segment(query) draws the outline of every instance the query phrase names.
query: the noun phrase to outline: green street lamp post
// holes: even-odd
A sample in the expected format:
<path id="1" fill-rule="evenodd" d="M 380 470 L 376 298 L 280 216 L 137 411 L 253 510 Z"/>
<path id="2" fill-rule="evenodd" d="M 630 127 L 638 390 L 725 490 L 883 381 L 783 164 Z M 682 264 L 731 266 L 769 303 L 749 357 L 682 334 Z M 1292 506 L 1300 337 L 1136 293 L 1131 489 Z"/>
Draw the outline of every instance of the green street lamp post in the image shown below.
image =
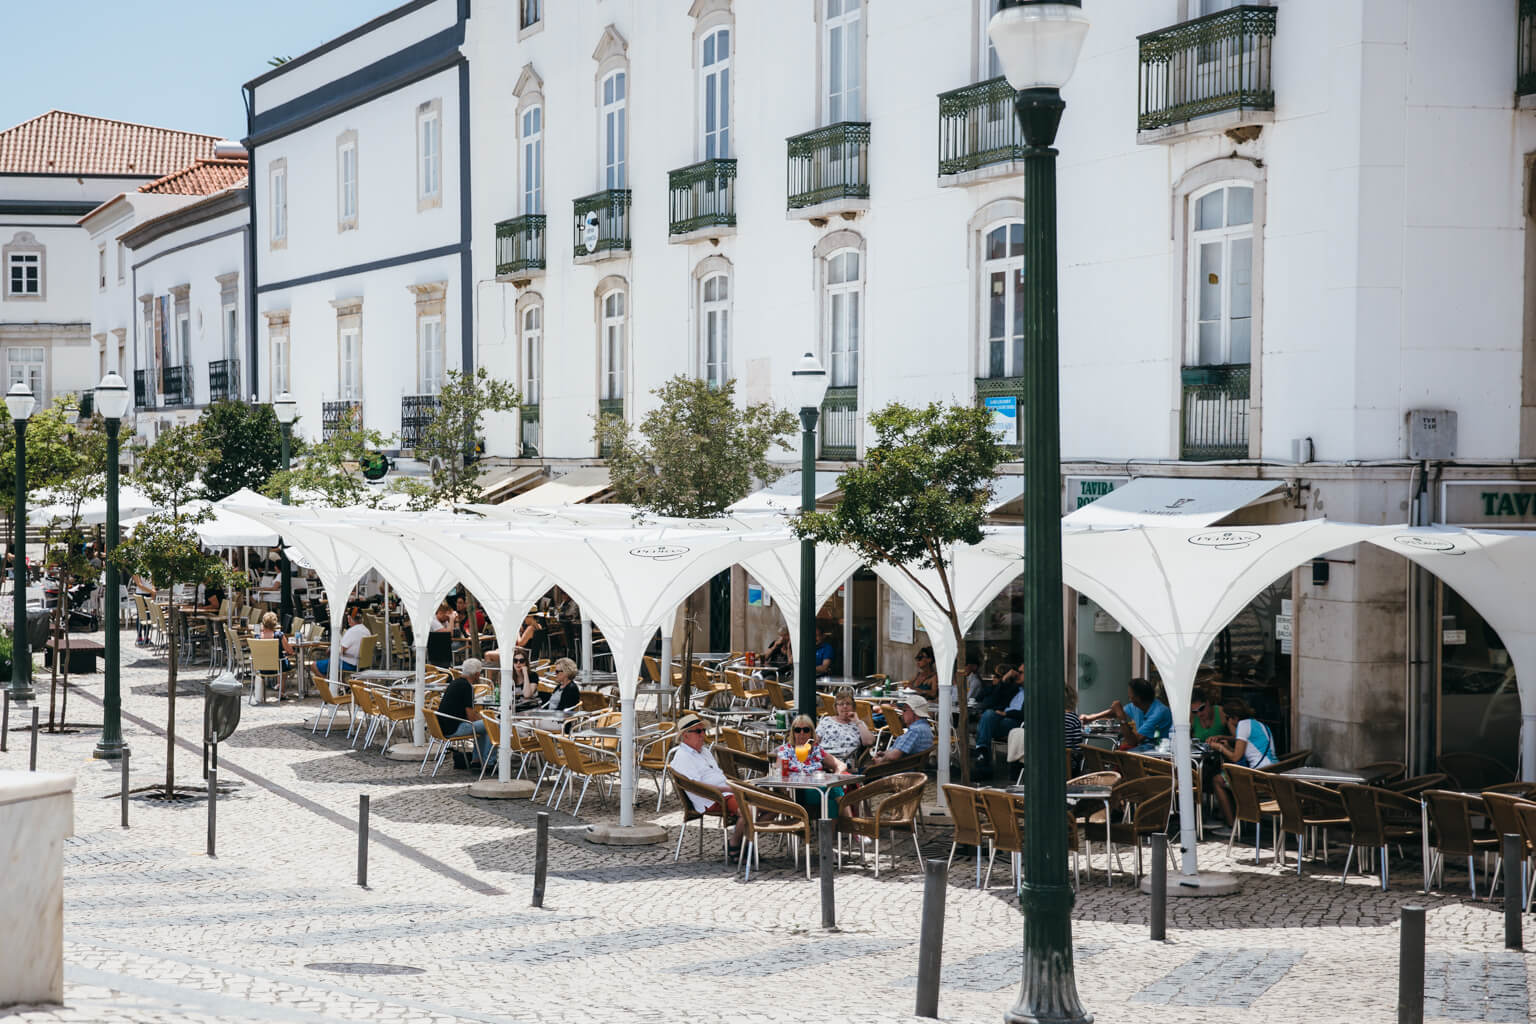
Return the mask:
<path id="1" fill-rule="evenodd" d="M 105 631 L 104 652 L 103 725 L 101 738 L 93 751 L 93 757 L 106 760 L 120 760 L 125 750 L 121 726 L 120 658 L 120 574 L 112 555 L 120 541 L 119 514 L 119 433 L 122 419 L 128 410 L 130 397 L 126 383 L 117 372 L 108 372 L 95 388 L 95 408 L 103 418 L 107 436 L 105 500 L 106 508 L 104 627 Z"/>
<path id="2" fill-rule="evenodd" d="M 1067 875 L 1065 821 L 1061 810 L 1065 803 L 1064 656 L 1059 490 L 1060 462 L 1055 135 L 1065 106 L 1059 91 L 1071 75 L 1088 28 L 1079 0 L 1002 0 L 987 29 L 1005 75 L 1017 93 L 1015 105 L 1024 141 L 1025 265 L 1024 321 L 1026 328 L 1023 401 L 1025 495 L 1024 500 L 1024 605 L 1025 619 L 1024 672 L 1030 691 L 1026 704 L 1025 837 L 1022 872 L 1023 950 L 1022 982 L 1017 1001 L 1004 1017 L 1007 1022 L 1091 1022 L 1078 998 L 1073 961 L 1071 910 L 1075 899 Z"/>
<path id="3" fill-rule="evenodd" d="M 816 428 L 828 384 L 828 373 L 812 353 L 807 352 L 791 374 L 791 398 L 799 406 L 802 430 L 801 511 L 814 511 L 815 497 Z M 799 636 L 797 640 L 797 667 L 796 706 L 798 712 L 815 718 L 817 711 L 815 676 L 815 620 L 817 609 L 815 598 L 815 543 L 808 538 L 801 541 L 801 559 L 799 589 Z"/>
<path id="4" fill-rule="evenodd" d="M 297 416 L 297 402 L 289 392 L 284 391 L 272 402 L 274 413 L 281 427 L 281 461 L 284 472 L 290 468 L 290 445 L 291 427 Z M 282 539 L 279 538 L 281 584 L 280 599 L 280 616 L 283 626 L 287 628 L 292 619 L 293 609 L 291 578 L 291 568 Z M 289 496 L 286 487 L 282 497 L 283 504 L 288 504 Z"/>
<path id="5" fill-rule="evenodd" d="M 14 606 L 13 629 L 13 670 L 9 690 L 10 698 L 13 702 L 33 700 L 34 694 L 31 681 L 31 655 L 27 628 L 26 597 L 28 578 L 26 563 L 26 505 L 27 493 L 25 455 L 25 429 L 37 402 L 25 381 L 18 381 L 9 388 L 5 401 L 15 426 L 15 490 L 13 562 Z"/>

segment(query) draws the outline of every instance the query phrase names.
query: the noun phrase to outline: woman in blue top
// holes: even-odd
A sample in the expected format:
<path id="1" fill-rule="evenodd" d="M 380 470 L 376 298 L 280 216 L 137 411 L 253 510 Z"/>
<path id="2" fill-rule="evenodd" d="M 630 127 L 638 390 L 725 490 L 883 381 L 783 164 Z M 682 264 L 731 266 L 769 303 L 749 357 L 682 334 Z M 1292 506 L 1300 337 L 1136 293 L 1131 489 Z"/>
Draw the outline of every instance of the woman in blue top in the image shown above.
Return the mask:
<path id="1" fill-rule="evenodd" d="M 1222 702 L 1221 709 L 1232 736 L 1212 736 L 1207 742 L 1209 747 L 1217 752 L 1224 761 L 1255 770 L 1265 768 L 1276 760 L 1276 750 L 1272 733 L 1267 726 L 1252 716 L 1252 710 L 1245 700 L 1233 697 Z M 1224 775 L 1218 775 L 1214 787 L 1218 802 L 1227 821 L 1235 822 L 1232 796 Z"/>

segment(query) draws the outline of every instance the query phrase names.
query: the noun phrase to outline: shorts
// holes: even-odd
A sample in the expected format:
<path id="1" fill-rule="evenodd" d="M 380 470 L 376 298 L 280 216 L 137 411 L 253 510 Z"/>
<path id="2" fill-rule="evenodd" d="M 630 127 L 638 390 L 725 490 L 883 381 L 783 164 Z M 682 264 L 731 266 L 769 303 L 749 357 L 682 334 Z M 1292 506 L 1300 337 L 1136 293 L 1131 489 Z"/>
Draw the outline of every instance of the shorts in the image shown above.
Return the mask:
<path id="1" fill-rule="evenodd" d="M 725 794 L 726 812 L 728 816 L 734 817 L 739 815 L 739 807 L 737 799 L 735 795 L 730 793 Z M 707 814 L 711 814 L 718 813 L 720 808 L 718 803 L 711 803 L 700 813 Z"/>

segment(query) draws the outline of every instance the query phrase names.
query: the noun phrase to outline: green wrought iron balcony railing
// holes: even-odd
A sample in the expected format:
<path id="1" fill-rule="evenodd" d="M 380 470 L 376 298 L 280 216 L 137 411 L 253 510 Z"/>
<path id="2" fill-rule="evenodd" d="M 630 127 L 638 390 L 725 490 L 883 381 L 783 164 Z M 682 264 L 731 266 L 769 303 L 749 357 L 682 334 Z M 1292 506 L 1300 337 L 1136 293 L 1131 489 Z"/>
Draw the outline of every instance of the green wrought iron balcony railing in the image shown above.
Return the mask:
<path id="1" fill-rule="evenodd" d="M 788 209 L 802 209 L 841 199 L 869 199 L 868 157 L 871 129 L 869 122 L 840 122 L 787 139 Z"/>
<path id="2" fill-rule="evenodd" d="M 609 189 L 574 200 L 573 241 L 573 254 L 578 259 L 604 252 L 617 251 L 629 251 L 631 247 L 630 222 L 631 189 Z M 595 238 L 588 229 L 595 226 Z"/>
<path id="3" fill-rule="evenodd" d="M 151 378 L 146 370 L 134 370 L 133 374 L 134 380 L 134 408 L 139 409 L 150 408 L 153 404 L 153 391 Z"/>
<path id="4" fill-rule="evenodd" d="M 1022 421 L 1024 386 L 1024 378 L 995 376 L 975 379 L 977 403 L 993 413 L 994 427 L 998 432 L 1000 442 L 1016 454 L 1022 454 Z"/>
<path id="5" fill-rule="evenodd" d="M 1210 114 L 1232 111 L 1274 110 L 1275 94 L 1271 71 L 1277 11 L 1273 6 L 1247 5 L 1232 8 L 1139 36 L 1139 80 L 1138 131 L 1153 131 Z"/>
<path id="6" fill-rule="evenodd" d="M 502 277 L 536 270 L 543 271 L 546 266 L 546 247 L 545 238 L 546 216 L 542 214 L 529 214 L 499 222 L 495 225 L 496 275 Z"/>
<path id="7" fill-rule="evenodd" d="M 520 454 L 522 458 L 539 458 L 541 443 L 540 430 L 540 410 L 538 404 L 523 404 L 521 408 L 521 450 Z"/>
<path id="8" fill-rule="evenodd" d="M 620 398 L 600 398 L 598 404 L 598 411 L 599 417 L 617 417 L 621 419 L 624 417 L 624 400 Z M 611 446 L 606 440 L 600 444 L 599 456 L 607 458 L 611 453 Z"/>
<path id="9" fill-rule="evenodd" d="M 734 191 L 737 163 L 736 159 L 711 159 L 669 172 L 669 234 L 675 236 L 715 227 L 735 227 Z"/>
<path id="10" fill-rule="evenodd" d="M 938 175 L 953 175 L 976 170 L 985 166 L 1022 159 L 1024 147 L 1013 105 L 1016 93 L 1003 76 L 939 94 L 939 120 Z"/>
<path id="11" fill-rule="evenodd" d="M 329 440 L 346 425 L 356 430 L 362 426 L 362 402 L 354 400 L 339 400 L 322 402 L 322 431 L 324 440 Z"/>
<path id="12" fill-rule="evenodd" d="M 436 416 L 440 406 L 440 399 L 438 395 L 408 395 L 401 398 L 401 421 L 400 444 L 401 449 L 415 449 L 421 442 L 428 427 Z"/>
<path id="13" fill-rule="evenodd" d="M 77 412 L 80 420 L 88 420 L 94 413 L 94 389 L 85 389 L 77 392 L 76 403 Z"/>
<path id="14" fill-rule="evenodd" d="M 192 370 L 191 366 L 168 366 L 163 368 L 162 376 L 164 407 L 184 407 L 194 405 Z"/>
<path id="15" fill-rule="evenodd" d="M 859 424 L 857 387 L 829 387 L 822 403 L 821 430 L 821 454 L 824 459 L 852 460 L 857 458 Z"/>
<path id="16" fill-rule="evenodd" d="M 1185 367 L 1182 372 L 1182 393 L 1180 458 L 1190 460 L 1244 459 L 1249 456 L 1251 369 L 1249 363 Z"/>
<path id="17" fill-rule="evenodd" d="M 1536 94 L 1536 0 L 1520 0 L 1518 12 L 1517 63 L 1517 75 L 1516 92 L 1517 96 L 1526 96 Z"/>
<path id="18" fill-rule="evenodd" d="M 236 359 L 211 360 L 208 367 L 209 389 L 209 402 L 214 402 L 238 399 L 240 395 L 240 361 Z"/>

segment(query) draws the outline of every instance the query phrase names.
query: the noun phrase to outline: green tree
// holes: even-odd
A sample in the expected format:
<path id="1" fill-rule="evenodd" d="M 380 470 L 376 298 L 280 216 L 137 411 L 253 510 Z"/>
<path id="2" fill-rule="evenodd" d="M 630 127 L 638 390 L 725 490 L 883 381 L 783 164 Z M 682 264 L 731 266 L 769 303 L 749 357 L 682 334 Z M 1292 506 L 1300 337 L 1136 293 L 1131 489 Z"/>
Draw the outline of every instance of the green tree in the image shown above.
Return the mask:
<path id="1" fill-rule="evenodd" d="M 774 446 L 784 446 L 798 426 L 797 417 L 766 402 L 737 406 L 734 379 L 718 387 L 694 377 L 679 374 L 652 391 L 660 403 L 642 418 L 637 438 L 622 418 L 601 416 L 594 431 L 598 440 L 607 449 L 610 480 L 618 500 L 660 515 L 694 518 L 716 518 L 751 491 L 754 478 L 768 483 L 783 475 L 784 468 L 768 461 L 767 454 Z M 677 707 L 688 706 L 696 619 L 694 594 L 685 602 L 683 652 L 683 692 Z"/>
<path id="2" fill-rule="evenodd" d="M 343 415 L 331 437 L 305 443 L 292 469 L 274 472 L 261 492 L 272 498 L 282 498 L 286 489 L 292 504 L 308 504 L 329 507 L 375 506 L 382 494 L 370 485 L 364 475 L 364 468 L 382 456 L 378 453 L 393 439 L 377 431 L 364 428 L 354 411 Z"/>
<path id="3" fill-rule="evenodd" d="M 211 508 L 192 504 L 205 493 L 199 478 L 218 455 L 198 422 L 164 431 L 152 446 L 139 450 L 134 481 L 158 510 L 140 521 L 132 534 L 114 550 L 114 560 L 125 575 L 135 573 L 148 577 L 157 590 L 174 594 L 175 585 L 187 583 L 222 584 L 227 590 L 244 585 L 243 575 L 232 569 L 217 555 L 201 550 L 195 526 L 212 517 Z M 168 633 L 168 696 L 165 798 L 174 798 L 175 710 L 178 668 L 179 613 L 174 598 L 170 605 Z"/>
<path id="4" fill-rule="evenodd" d="M 489 376 L 485 368 L 480 366 L 471 374 L 447 369 L 438 397 L 438 407 L 414 449 L 416 458 L 431 465 L 430 488 L 413 490 L 414 507 L 444 506 L 477 500 L 480 496 L 480 479 L 482 471 L 474 459 L 485 413 L 509 412 L 521 404 L 521 395 L 513 385 Z"/>
<path id="5" fill-rule="evenodd" d="M 281 467 L 281 429 L 271 406 L 267 404 L 254 405 L 227 399 L 208 406 L 200 418 L 205 439 L 216 452 L 203 477 L 207 498 L 217 501 L 244 488 L 259 491 Z"/>
<path id="6" fill-rule="evenodd" d="M 26 430 L 26 480 L 29 492 L 37 492 L 49 488 L 74 472 L 77 465 L 76 455 L 73 449 L 77 426 L 69 422 L 66 412 L 71 400 L 60 396 L 52 406 L 38 408 L 30 418 Z M 7 422 L 0 430 L 0 486 L 8 496 L 14 493 L 15 433 L 14 424 Z M 8 538 L 13 539 L 14 509 L 8 499 L 5 509 Z"/>
<path id="7" fill-rule="evenodd" d="M 992 432 L 990 413 L 982 407 L 932 404 L 920 409 L 893 403 L 869 416 L 877 441 L 867 452 L 865 462 L 839 476 L 843 500 L 830 511 L 801 513 L 795 521 L 795 532 L 818 542 L 851 546 L 870 564 L 889 564 L 913 581 L 946 616 L 958 644 L 964 642 L 946 552 L 956 544 L 975 544 L 982 541 L 993 477 L 1009 453 Z M 959 736 L 968 736 L 967 702 L 960 700 Z M 937 593 L 917 570 L 934 570 L 938 581 Z M 962 781 L 969 783 L 970 757 L 962 757 Z"/>

